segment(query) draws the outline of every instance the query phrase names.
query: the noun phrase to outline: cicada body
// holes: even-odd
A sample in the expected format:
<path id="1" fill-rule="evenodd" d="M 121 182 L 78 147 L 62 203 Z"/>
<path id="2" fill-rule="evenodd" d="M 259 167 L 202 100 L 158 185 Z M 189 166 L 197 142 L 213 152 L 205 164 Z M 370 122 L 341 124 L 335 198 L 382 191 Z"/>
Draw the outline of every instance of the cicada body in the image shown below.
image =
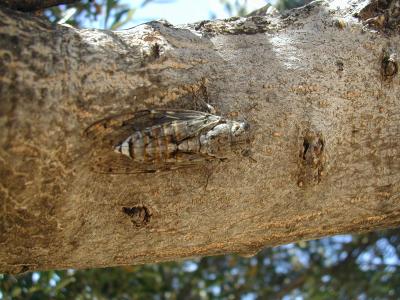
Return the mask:
<path id="1" fill-rule="evenodd" d="M 234 146 L 244 142 L 248 139 L 249 126 L 247 122 L 242 122 L 227 120 L 220 116 L 197 111 L 185 110 L 146 110 L 112 117 L 96 122 L 86 130 L 87 135 L 93 139 L 96 150 L 93 155 L 96 160 L 95 169 L 103 173 L 126 173 L 149 172 L 190 166 L 203 161 L 226 158 Z"/>

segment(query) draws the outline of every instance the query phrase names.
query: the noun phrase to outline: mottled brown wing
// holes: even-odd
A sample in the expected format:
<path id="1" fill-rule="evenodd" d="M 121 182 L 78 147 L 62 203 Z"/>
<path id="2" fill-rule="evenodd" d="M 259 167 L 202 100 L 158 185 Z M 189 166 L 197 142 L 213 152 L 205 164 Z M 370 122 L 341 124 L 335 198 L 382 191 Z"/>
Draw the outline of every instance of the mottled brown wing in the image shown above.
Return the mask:
<path id="1" fill-rule="evenodd" d="M 207 117 L 212 115 L 202 112 L 187 110 L 146 110 L 138 112 L 123 114 L 109 117 L 94 123 L 85 130 L 86 137 L 92 141 L 91 167 L 93 171 L 101 173 L 124 174 L 148 172 L 154 172 L 160 170 L 168 170 L 193 166 L 209 158 L 199 153 L 176 153 L 176 162 L 152 163 L 139 163 L 134 161 L 128 157 L 119 153 L 114 152 L 113 148 L 131 135 L 136 131 L 142 131 L 158 125 L 168 126 L 174 122 L 175 126 L 187 126 L 189 130 L 186 130 L 184 135 L 180 137 L 181 140 L 193 136 L 200 131 L 208 126 L 214 126 L 219 120 L 217 116 L 210 121 Z"/>
<path id="2" fill-rule="evenodd" d="M 110 143 L 115 145 L 125 139 L 135 131 L 141 131 L 156 125 L 162 125 L 169 124 L 173 122 L 183 122 L 199 120 L 204 120 L 209 114 L 203 112 L 188 110 L 144 110 L 139 112 L 121 114 L 109 117 L 96 122 L 89 126 L 85 131 L 85 135 L 89 138 L 95 140 L 107 139 Z M 205 127 L 197 126 L 197 128 L 193 128 L 193 133 Z M 202 124 L 198 123 L 196 124 L 200 125 Z"/>
<path id="3" fill-rule="evenodd" d="M 134 161 L 126 156 L 114 152 L 112 153 L 97 153 L 92 157 L 91 170 L 94 172 L 104 174 L 127 174 L 150 173 L 193 167 L 198 165 L 201 163 L 210 159 L 210 157 L 199 154 L 179 153 L 177 156 L 180 162 L 172 163 L 161 163 L 155 164 L 134 162 Z"/>

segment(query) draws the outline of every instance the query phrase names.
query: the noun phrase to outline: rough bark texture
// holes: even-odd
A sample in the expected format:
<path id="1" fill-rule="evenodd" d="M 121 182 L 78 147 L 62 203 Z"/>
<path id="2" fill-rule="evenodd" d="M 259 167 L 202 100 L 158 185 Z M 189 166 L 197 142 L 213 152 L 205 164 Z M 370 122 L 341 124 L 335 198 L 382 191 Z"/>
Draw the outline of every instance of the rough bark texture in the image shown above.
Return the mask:
<path id="1" fill-rule="evenodd" d="M 13 273 L 41 269 L 98 267 L 166 261 L 198 256 L 231 253 L 250 255 L 265 247 L 341 233 L 359 232 L 400 225 L 400 106 L 397 55 L 400 46 L 398 34 L 383 23 L 374 23 L 352 16 L 366 5 L 360 1 L 338 9 L 336 2 L 315 2 L 284 16 L 237 18 L 176 27 L 164 22 L 153 22 L 122 31 L 80 30 L 69 27 L 53 26 L 40 19 L 3 9 L 0 20 L 0 113 L 0 180 L 1 184 L 0 271 Z M 93 147 L 83 133 L 92 122 L 117 113 L 157 107 L 200 109 L 205 101 L 212 104 L 220 115 L 243 118 L 251 123 L 254 136 L 249 157 L 239 155 L 228 161 L 187 169 L 147 174 L 113 175 L 92 173 L 90 166 Z"/>
<path id="2" fill-rule="evenodd" d="M 0 0 L 0 5 L 8 8 L 22 11 L 29 12 L 40 10 L 54 6 L 56 6 L 62 4 L 69 4 L 80 1 L 78 0 Z"/>

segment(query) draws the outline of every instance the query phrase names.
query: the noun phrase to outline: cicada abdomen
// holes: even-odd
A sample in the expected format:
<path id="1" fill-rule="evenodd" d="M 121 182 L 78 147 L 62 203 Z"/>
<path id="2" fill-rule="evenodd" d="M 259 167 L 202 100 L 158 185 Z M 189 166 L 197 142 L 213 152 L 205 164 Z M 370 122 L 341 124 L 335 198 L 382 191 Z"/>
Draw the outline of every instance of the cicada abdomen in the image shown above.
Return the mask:
<path id="1" fill-rule="evenodd" d="M 249 130 L 248 122 L 242 122 L 227 120 L 222 117 L 203 112 L 186 110 L 147 110 L 108 118 L 95 123 L 86 130 L 88 136 L 94 140 L 93 147 L 100 151 L 94 151 L 95 163 L 95 169 L 101 172 L 114 173 L 127 173 L 148 172 L 166 169 L 172 169 L 191 166 L 200 162 L 220 158 L 225 158 L 233 146 L 245 141 Z"/>

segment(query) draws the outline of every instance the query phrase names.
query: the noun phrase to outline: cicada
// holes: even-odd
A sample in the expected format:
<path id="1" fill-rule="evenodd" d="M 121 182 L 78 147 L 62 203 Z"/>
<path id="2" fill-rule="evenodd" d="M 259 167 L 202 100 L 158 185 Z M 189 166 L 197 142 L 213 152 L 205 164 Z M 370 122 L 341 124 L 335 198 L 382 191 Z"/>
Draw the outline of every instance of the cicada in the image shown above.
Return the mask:
<path id="1" fill-rule="evenodd" d="M 212 114 L 198 111 L 186 110 L 145 110 L 141 111 L 114 116 L 98 121 L 86 129 L 86 136 L 92 140 L 93 169 L 101 173 L 129 173 L 152 172 L 192 166 L 201 162 L 227 158 L 234 152 L 238 145 L 248 142 L 250 125 L 245 121 L 234 121 Z"/>

